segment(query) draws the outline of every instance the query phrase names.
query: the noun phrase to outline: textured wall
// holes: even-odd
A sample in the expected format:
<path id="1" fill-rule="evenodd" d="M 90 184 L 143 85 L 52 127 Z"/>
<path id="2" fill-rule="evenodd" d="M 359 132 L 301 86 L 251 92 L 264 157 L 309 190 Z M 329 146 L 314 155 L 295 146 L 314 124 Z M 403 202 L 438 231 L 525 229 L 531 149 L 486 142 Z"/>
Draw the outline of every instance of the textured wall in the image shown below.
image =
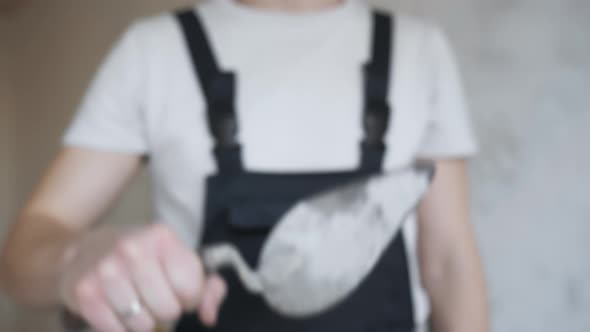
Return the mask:
<path id="1" fill-rule="evenodd" d="M 420 11 L 440 21 L 450 33 L 462 61 L 475 122 L 482 146 L 481 156 L 472 165 L 476 224 L 490 280 L 495 330 L 503 332 L 540 331 L 548 332 L 559 331 L 577 332 L 590 331 L 590 241 L 590 198 L 588 194 L 590 162 L 590 107 L 587 100 L 590 90 L 590 0 L 504 0 L 500 1 L 446 0 L 421 1 Z"/>
<path id="2" fill-rule="evenodd" d="M 590 206 L 586 190 L 590 184 L 589 177 L 584 172 L 590 168 L 589 135 L 590 113 L 586 99 L 590 92 L 590 0 L 380 0 L 379 5 L 399 8 L 437 20 L 446 28 L 458 53 L 473 111 L 473 116 L 482 147 L 481 156 L 472 163 L 475 221 L 490 281 L 495 332 L 590 332 L 590 240 Z M 131 18 L 191 1 L 138 0 L 130 1 L 29 0 L 29 6 L 0 18 L 0 207 L 1 229 L 28 192 L 57 146 L 57 140 L 95 68 L 112 41 Z M 0 300 L 0 331 L 51 331 L 51 315 L 27 312 L 3 305 Z M 112 220 L 139 220 L 149 214 L 146 181 L 140 181 L 113 216 Z M 7 77 L 12 80 L 15 102 L 9 102 L 5 86 Z"/>

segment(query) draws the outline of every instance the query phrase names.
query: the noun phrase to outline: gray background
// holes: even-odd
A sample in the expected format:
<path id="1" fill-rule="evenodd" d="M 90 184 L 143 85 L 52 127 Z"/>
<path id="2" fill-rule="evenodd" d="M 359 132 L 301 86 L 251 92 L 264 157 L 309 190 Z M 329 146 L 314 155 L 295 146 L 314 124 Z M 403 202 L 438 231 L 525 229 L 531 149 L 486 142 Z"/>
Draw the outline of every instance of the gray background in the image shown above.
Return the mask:
<path id="1" fill-rule="evenodd" d="M 588 198 L 590 156 L 588 152 L 590 116 L 586 100 L 590 94 L 590 0 L 408 0 L 404 1 L 374 1 L 382 6 L 392 7 L 426 17 L 441 24 L 447 30 L 460 61 L 481 146 L 481 154 L 472 164 L 474 219 L 489 279 L 494 332 L 590 332 L 590 202 Z M 114 40 L 131 19 L 192 1 L 136 0 L 67 0 L 41 1 L 30 0 L 0 15 L 0 231 L 11 221 L 58 146 L 58 140 L 96 67 Z M 54 313 L 23 309 L 0 299 L 0 331 L 56 331 Z M 142 176 L 109 218 L 111 222 L 149 220 L 148 182 Z"/>

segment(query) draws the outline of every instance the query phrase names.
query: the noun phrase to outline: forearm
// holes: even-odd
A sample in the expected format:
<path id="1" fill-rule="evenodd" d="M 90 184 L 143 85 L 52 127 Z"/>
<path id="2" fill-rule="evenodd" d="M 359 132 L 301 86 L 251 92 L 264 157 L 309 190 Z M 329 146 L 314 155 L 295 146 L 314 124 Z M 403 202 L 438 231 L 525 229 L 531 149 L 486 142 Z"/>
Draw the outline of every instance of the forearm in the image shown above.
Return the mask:
<path id="1" fill-rule="evenodd" d="M 75 231 L 67 228 L 57 221 L 45 216 L 25 216 L 26 220 L 19 221 L 19 226 L 13 229 L 0 254 L 0 275 L 1 285 L 7 294 L 17 301 L 27 305 L 45 307 L 59 305 L 59 293 L 58 278 L 65 250 L 77 235 Z"/>
<path id="2" fill-rule="evenodd" d="M 67 147 L 61 150 L 34 191 L 19 218 L 12 226 L 0 253 L 0 281 L 6 292 L 17 300 L 29 305 L 40 306 L 51 306 L 59 304 L 59 282 L 64 254 L 73 243 L 90 234 L 88 230 L 92 229 L 92 234 L 100 230 L 93 227 L 110 208 L 139 169 L 141 164 L 141 156 L 137 154 L 117 153 Z"/>
<path id="3" fill-rule="evenodd" d="M 474 231 L 470 222 L 468 183 L 465 161 L 461 160 L 437 160 L 437 174 L 430 190 L 423 200 L 419 208 L 419 238 L 418 242 L 422 280 L 430 296 L 432 307 L 433 332 L 489 332 L 486 288 Z"/>
<path id="4" fill-rule="evenodd" d="M 449 258 L 441 266 L 440 270 L 426 278 L 425 283 L 431 299 L 432 311 L 433 332 L 489 332 L 489 327 L 487 295 L 485 281 L 477 252 L 475 248 Z"/>

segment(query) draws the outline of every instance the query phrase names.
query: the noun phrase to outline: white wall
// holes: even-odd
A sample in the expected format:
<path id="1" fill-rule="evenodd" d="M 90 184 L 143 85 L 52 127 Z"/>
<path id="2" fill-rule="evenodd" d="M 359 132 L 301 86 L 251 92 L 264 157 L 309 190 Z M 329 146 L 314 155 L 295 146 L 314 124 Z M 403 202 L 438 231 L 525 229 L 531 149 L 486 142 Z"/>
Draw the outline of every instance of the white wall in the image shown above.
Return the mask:
<path id="1" fill-rule="evenodd" d="M 495 0 L 421 0 L 417 11 L 440 22 L 448 31 L 460 57 L 482 150 L 472 167 L 475 213 L 475 220 L 490 280 L 495 331 L 504 332 L 575 332 L 590 331 L 590 196 L 587 191 L 590 186 L 590 112 L 588 100 L 590 87 L 590 0 Z"/>

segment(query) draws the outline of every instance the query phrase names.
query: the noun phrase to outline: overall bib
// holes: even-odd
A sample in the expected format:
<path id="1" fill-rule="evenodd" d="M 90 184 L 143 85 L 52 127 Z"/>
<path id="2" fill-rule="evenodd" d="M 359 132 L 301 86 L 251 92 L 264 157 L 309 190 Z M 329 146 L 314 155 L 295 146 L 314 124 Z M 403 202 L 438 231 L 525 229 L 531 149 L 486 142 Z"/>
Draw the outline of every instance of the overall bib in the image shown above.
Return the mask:
<path id="1" fill-rule="evenodd" d="M 381 172 L 385 148 L 384 139 L 391 114 L 387 99 L 392 53 L 393 17 L 379 13 L 373 13 L 373 35 L 372 58 L 364 67 L 364 110 L 362 122 L 365 137 L 360 145 L 361 157 L 358 169 L 344 172 L 309 173 L 299 174 L 261 173 L 244 169 L 241 157 L 241 147 L 236 138 L 238 127 L 235 110 L 236 87 L 234 74 L 219 68 L 198 15 L 192 10 L 178 13 L 177 18 L 184 32 L 195 70 L 206 100 L 209 130 L 215 142 L 214 152 L 218 173 L 207 178 L 202 245 L 226 242 L 234 244 L 252 267 L 256 268 L 260 249 L 271 228 L 289 208 L 301 199 L 364 176 Z M 280 316 L 271 310 L 261 297 L 249 294 L 243 287 L 233 271 L 222 271 L 221 274 L 228 283 L 229 292 L 220 312 L 217 326 L 211 329 L 205 328 L 194 314 L 187 314 L 178 322 L 175 332 L 217 331 L 222 332 L 366 332 L 408 332 L 415 328 L 407 260 L 403 236 L 399 231 L 372 272 L 346 300 L 322 314 L 307 319 L 291 319 Z"/>

